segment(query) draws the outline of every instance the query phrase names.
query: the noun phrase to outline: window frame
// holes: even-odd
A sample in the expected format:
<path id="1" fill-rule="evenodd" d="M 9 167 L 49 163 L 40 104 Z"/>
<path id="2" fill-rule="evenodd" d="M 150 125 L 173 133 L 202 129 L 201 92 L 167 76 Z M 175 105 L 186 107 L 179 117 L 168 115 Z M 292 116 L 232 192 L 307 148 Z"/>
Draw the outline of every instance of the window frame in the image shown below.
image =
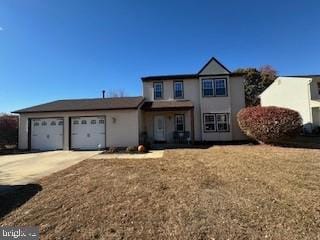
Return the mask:
<path id="1" fill-rule="evenodd" d="M 214 79 L 212 78 L 204 78 L 206 79 L 202 79 L 201 83 L 202 87 L 201 86 L 202 92 L 202 96 L 205 97 L 214 97 L 215 90 L 214 87 L 215 89 Z M 203 90 L 205 90 L 204 86 L 205 86 L 204 82 L 207 81 L 211 81 L 212 87 L 212 95 L 205 95 L 205 91 Z"/>
<path id="2" fill-rule="evenodd" d="M 214 86 L 215 84 L 214 89 L 214 93 L 216 97 L 223 97 L 228 96 L 227 80 L 227 78 L 215 78 L 214 81 Z M 225 88 L 225 94 L 221 95 L 218 95 L 217 93 L 217 89 L 216 85 L 217 81 L 220 81 L 223 80 Z"/>
<path id="3" fill-rule="evenodd" d="M 216 113 L 216 126 L 217 132 L 230 132 L 230 127 L 229 114 L 227 113 Z M 219 115 L 224 115 L 226 119 L 225 123 L 227 124 L 227 129 L 219 130 L 218 123 L 219 125 L 218 118 L 217 116 Z"/>
<path id="4" fill-rule="evenodd" d="M 204 113 L 203 116 L 203 130 L 205 133 L 216 132 L 217 130 L 216 122 L 216 118 L 215 113 Z M 206 121 L 206 115 L 213 115 L 214 117 L 214 130 L 206 130 L 206 124 L 208 124 Z M 212 124 L 212 122 L 209 122 L 209 124 Z"/>
<path id="5" fill-rule="evenodd" d="M 175 114 L 174 121 L 175 131 L 178 132 L 185 132 L 185 115 L 183 114 Z M 182 117 L 183 130 L 178 130 L 177 128 L 177 124 L 178 126 L 177 121 L 178 117 Z"/>
<path id="6" fill-rule="evenodd" d="M 206 133 L 219 132 L 217 133 L 226 132 L 230 132 L 230 113 L 203 113 L 203 132 Z M 207 115 L 214 115 L 214 125 L 215 129 L 213 130 L 206 130 L 206 121 L 205 116 Z M 219 130 L 218 127 L 218 115 L 224 115 L 226 116 L 227 130 Z"/>
<path id="7" fill-rule="evenodd" d="M 215 77 L 217 78 L 202 78 L 201 81 L 201 85 L 202 97 L 227 97 L 228 95 L 228 78 L 224 77 L 219 78 Z M 217 94 L 216 87 L 216 82 L 222 80 L 223 80 L 225 85 L 225 94 L 223 95 Z M 207 81 L 211 81 L 212 85 L 212 95 L 205 95 L 204 90 L 205 90 L 204 86 L 204 82 Z"/>
<path id="8" fill-rule="evenodd" d="M 153 82 L 153 95 L 155 96 L 153 96 L 155 100 L 159 99 L 163 99 L 164 93 L 164 86 L 162 81 L 158 82 L 160 81 L 156 82 Z M 156 85 L 160 85 L 161 87 L 161 95 L 160 97 L 156 97 Z"/>
<path id="9" fill-rule="evenodd" d="M 183 80 L 179 80 L 177 81 L 173 81 L 173 91 L 174 99 L 184 99 L 184 82 Z M 181 84 L 181 96 L 177 96 L 176 93 L 176 84 Z"/>

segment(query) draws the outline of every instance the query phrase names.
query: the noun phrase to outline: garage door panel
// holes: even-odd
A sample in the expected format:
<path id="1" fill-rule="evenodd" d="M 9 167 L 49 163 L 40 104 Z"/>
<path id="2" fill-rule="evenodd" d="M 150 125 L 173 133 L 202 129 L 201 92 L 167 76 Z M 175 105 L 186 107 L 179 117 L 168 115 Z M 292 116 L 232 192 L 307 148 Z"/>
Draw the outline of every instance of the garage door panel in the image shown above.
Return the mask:
<path id="1" fill-rule="evenodd" d="M 32 119 L 31 122 L 31 149 L 36 150 L 53 150 L 62 149 L 63 147 L 63 119 L 59 118 L 49 118 L 45 119 Z"/>
<path id="2" fill-rule="evenodd" d="M 96 116 L 97 117 L 79 117 L 71 119 L 71 149 L 92 149 L 105 148 L 105 135 L 106 137 L 105 128 L 105 118 Z"/>

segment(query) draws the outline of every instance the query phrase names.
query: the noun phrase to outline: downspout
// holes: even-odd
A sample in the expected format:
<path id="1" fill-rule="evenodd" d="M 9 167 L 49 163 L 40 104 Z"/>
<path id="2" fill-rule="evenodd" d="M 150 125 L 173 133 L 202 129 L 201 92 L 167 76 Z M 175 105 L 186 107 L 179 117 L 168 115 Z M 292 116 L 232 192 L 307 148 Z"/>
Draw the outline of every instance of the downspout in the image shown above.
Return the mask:
<path id="1" fill-rule="evenodd" d="M 308 94 L 307 92 L 308 96 L 308 108 L 310 120 L 310 122 L 313 126 L 312 110 L 311 109 L 311 85 L 312 79 L 309 79 L 308 84 L 308 88 L 307 90 Z M 312 132 L 312 129 L 311 130 Z"/>

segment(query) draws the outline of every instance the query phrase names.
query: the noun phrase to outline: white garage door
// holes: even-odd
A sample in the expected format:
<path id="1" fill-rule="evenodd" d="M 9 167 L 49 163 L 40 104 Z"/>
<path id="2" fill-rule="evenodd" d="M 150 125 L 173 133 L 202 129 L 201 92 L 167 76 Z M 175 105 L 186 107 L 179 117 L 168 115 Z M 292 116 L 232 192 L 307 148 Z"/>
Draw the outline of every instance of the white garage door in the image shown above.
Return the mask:
<path id="1" fill-rule="evenodd" d="M 71 149 L 101 149 L 105 148 L 106 131 L 105 122 L 105 117 L 100 117 L 75 117 L 71 119 Z"/>
<path id="2" fill-rule="evenodd" d="M 45 118 L 43 119 L 32 119 L 31 122 L 31 149 L 34 150 L 52 150 L 63 149 L 63 119 L 61 118 Z"/>

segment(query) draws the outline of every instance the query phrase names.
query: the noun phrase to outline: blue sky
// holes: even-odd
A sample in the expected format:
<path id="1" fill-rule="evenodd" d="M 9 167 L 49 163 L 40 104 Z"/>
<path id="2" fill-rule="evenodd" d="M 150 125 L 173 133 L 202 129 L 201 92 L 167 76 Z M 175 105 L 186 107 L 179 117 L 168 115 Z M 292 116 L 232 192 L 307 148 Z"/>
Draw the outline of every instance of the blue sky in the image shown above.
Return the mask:
<path id="1" fill-rule="evenodd" d="M 102 89 L 111 90 L 123 90 L 129 95 L 141 95 L 141 86 L 140 77 L 148 75 L 190 73 L 197 72 L 212 55 L 232 70 L 241 67 L 257 67 L 267 64 L 274 66 L 281 75 L 320 73 L 320 2 L 316 0 L 258 1 L 250 0 L 210 1 L 196 0 L 192 1 L 184 0 L 139 1 L 95 0 L 0 0 L 0 112 L 8 112 L 21 108 L 57 99 L 99 97 Z"/>

